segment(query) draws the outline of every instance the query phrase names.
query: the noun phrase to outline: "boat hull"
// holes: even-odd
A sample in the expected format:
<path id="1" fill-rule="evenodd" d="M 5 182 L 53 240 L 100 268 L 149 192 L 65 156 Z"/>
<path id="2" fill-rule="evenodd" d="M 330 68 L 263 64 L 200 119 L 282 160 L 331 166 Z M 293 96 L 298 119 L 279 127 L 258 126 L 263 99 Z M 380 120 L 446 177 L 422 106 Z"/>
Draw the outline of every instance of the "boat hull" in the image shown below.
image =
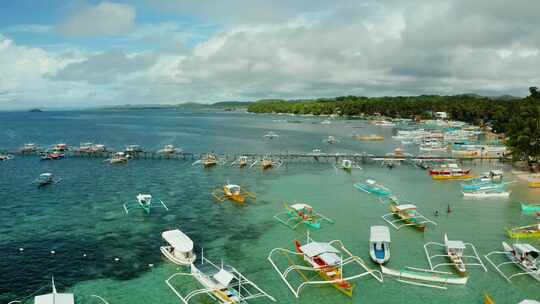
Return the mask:
<path id="1" fill-rule="evenodd" d="M 540 205 L 523 204 L 522 202 L 521 207 L 522 212 L 529 213 L 531 213 L 540 212 Z"/>
<path id="2" fill-rule="evenodd" d="M 171 246 L 163 246 L 159 248 L 162 253 L 168 260 L 177 265 L 183 266 L 187 266 L 193 263 L 196 259 L 196 255 L 192 255 L 192 258 L 188 259 L 181 259 L 177 257 L 176 257 L 170 252 Z"/>

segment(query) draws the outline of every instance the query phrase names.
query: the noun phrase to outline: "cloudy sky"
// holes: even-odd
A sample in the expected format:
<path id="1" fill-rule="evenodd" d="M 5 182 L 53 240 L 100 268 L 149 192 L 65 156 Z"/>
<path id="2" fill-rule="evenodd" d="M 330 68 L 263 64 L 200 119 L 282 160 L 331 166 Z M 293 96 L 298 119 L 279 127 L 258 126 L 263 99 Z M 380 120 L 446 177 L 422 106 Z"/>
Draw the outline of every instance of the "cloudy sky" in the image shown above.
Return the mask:
<path id="1" fill-rule="evenodd" d="M 530 85 L 540 86 L 540 1 L 522 0 L 406 0 L 335 0 L 234 0 L 224 1 L 202 0 L 67 1 L 59 0 L 2 0 L 0 4 L 0 110 L 34 107 L 79 107 L 122 104 L 145 104 L 286 98 L 327 97 L 352 94 L 364 96 L 475 93 L 490 95 L 510 94 L 525 96 Z"/>

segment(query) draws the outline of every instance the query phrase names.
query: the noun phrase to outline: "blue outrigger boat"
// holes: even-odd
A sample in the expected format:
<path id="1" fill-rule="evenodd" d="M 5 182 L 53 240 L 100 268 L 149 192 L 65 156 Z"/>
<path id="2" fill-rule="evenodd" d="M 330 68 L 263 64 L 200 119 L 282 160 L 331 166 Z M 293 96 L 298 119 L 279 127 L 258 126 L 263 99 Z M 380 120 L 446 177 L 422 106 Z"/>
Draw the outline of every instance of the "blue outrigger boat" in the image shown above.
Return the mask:
<path id="1" fill-rule="evenodd" d="M 366 179 L 365 183 L 355 183 L 353 186 L 357 189 L 365 192 L 374 194 L 378 196 L 388 196 L 392 194 L 390 190 L 383 185 L 382 184 L 378 184 L 375 180 L 370 179 Z"/>
<path id="2" fill-rule="evenodd" d="M 523 213 L 533 213 L 540 212 L 540 204 L 529 204 L 521 203 L 521 209 Z"/>

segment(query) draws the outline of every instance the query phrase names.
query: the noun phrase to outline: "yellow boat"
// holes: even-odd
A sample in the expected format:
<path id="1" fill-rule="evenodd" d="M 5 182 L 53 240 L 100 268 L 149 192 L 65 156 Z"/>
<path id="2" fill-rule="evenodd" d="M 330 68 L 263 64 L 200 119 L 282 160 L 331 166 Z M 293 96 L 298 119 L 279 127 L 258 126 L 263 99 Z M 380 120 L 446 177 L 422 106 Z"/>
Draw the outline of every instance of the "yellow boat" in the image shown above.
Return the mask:
<path id="1" fill-rule="evenodd" d="M 496 304 L 494 300 L 486 293 L 484 296 L 484 304 Z"/>
<path id="2" fill-rule="evenodd" d="M 531 188 L 540 188 L 540 175 L 534 174 L 536 175 L 531 175 L 528 180 L 528 187 Z"/>
<path id="3" fill-rule="evenodd" d="M 471 174 L 451 174 L 449 175 L 432 175 L 432 179 L 435 180 L 466 180 L 470 179 L 475 178 L 475 176 Z"/>
<path id="4" fill-rule="evenodd" d="M 353 139 L 363 141 L 382 141 L 385 139 L 384 136 L 377 135 L 371 134 L 373 135 L 362 136 L 364 135 L 353 135 Z"/>
<path id="5" fill-rule="evenodd" d="M 531 225 L 512 228 L 507 230 L 507 232 L 510 238 L 520 239 L 531 238 L 540 238 L 540 224 L 535 224 Z"/>
<path id="6" fill-rule="evenodd" d="M 256 196 L 252 193 L 243 189 L 238 185 L 227 183 L 221 189 L 217 189 L 212 192 L 212 196 L 220 202 L 222 202 L 228 199 L 240 204 L 244 204 L 247 198 L 248 199 L 256 200 Z"/>
<path id="7" fill-rule="evenodd" d="M 262 169 L 265 170 L 271 168 L 273 165 L 273 163 L 271 159 L 263 159 L 261 163 Z"/>

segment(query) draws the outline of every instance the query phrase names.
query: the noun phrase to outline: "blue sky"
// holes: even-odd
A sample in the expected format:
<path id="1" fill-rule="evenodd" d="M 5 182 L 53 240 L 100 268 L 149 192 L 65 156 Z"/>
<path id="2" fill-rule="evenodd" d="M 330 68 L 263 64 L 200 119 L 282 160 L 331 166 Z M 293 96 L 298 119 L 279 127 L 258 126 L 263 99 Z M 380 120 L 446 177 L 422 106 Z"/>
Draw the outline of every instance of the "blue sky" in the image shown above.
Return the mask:
<path id="1" fill-rule="evenodd" d="M 539 85 L 540 43 L 539 22 L 540 1 L 516 0 L 509 6 L 505 0 L 451 0 L 437 3 L 427 0 L 342 0 L 338 1 L 306 0 L 245 1 L 241 0 L 218 1 L 158 0 L 114 1 L 0 0 L 0 109 L 83 107 L 122 104 L 147 104 L 233 100 L 254 100 L 264 98 L 295 98 L 326 97 L 352 94 L 365 96 L 477 93 L 487 95 L 511 94 L 525 96 L 529 86 Z"/>

